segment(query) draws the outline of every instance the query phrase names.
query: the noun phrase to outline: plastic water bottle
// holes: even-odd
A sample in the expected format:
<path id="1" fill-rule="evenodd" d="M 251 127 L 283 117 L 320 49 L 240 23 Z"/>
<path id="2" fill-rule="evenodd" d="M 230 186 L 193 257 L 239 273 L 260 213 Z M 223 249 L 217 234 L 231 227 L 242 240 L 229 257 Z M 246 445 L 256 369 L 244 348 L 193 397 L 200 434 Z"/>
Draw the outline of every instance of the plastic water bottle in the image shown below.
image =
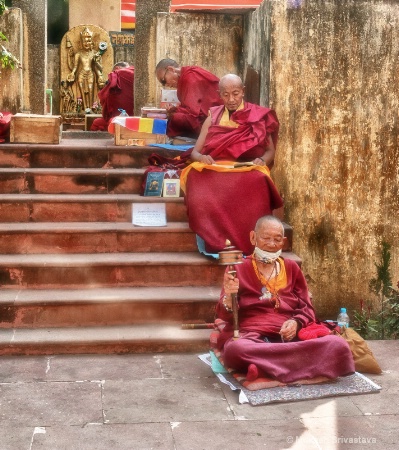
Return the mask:
<path id="1" fill-rule="evenodd" d="M 337 323 L 340 328 L 344 327 L 347 328 L 349 327 L 349 317 L 346 311 L 346 308 L 342 308 L 341 307 L 340 312 L 337 318 Z"/>

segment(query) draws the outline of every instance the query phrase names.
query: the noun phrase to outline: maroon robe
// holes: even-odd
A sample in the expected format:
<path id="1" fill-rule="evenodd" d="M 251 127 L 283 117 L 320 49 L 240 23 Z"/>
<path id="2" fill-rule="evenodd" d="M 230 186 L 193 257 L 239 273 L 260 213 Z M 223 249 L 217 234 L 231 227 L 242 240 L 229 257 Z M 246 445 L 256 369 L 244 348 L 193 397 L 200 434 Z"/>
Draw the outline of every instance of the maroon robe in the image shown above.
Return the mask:
<path id="1" fill-rule="evenodd" d="M 3 116 L 4 117 L 0 117 L 0 142 L 8 141 L 10 136 L 10 125 L 11 121 L 12 113 L 8 112 L 2 112 Z"/>
<path id="2" fill-rule="evenodd" d="M 171 137 L 177 136 L 198 137 L 203 123 L 207 117 L 210 107 L 222 104 L 219 94 L 219 78 L 202 68 L 197 66 L 187 66 L 181 68 L 180 75 L 177 86 L 177 95 L 180 105 L 172 115 L 168 122 L 167 135 Z"/>
<path id="3" fill-rule="evenodd" d="M 262 296 L 262 285 L 257 277 L 252 265 L 252 261 L 249 257 L 241 264 L 235 266 L 240 284 L 238 295 L 239 309 L 239 320 L 240 338 L 236 340 L 232 339 L 233 330 L 232 321 L 232 314 L 227 312 L 222 304 L 223 290 L 217 308 L 217 313 L 220 318 L 229 322 L 221 333 L 218 342 L 218 347 L 222 350 L 224 361 L 227 367 L 246 373 L 250 364 L 255 364 L 264 376 L 272 377 L 282 382 L 287 383 L 302 379 L 310 379 L 320 376 L 331 378 L 348 375 L 355 371 L 352 354 L 346 341 L 339 336 L 331 335 L 304 341 L 281 342 L 279 331 L 282 325 L 286 320 L 294 318 L 304 327 L 316 321 L 315 313 L 308 292 L 306 281 L 298 265 L 292 260 L 284 259 L 287 277 L 287 286 L 278 291 L 280 306 L 276 312 L 271 301 L 258 299 Z M 265 336 L 272 342 L 264 342 Z"/>
<path id="4" fill-rule="evenodd" d="M 188 173 L 185 199 L 189 220 L 190 228 L 205 241 L 205 250 L 209 253 L 216 253 L 224 248 L 227 239 L 245 254 L 251 254 L 252 246 L 249 239 L 250 231 L 254 229 L 257 220 L 264 215 L 272 214 L 273 210 L 283 206 L 283 201 L 270 177 L 257 170 L 246 172 L 219 172 L 205 169 L 200 172 L 193 169 Z M 248 161 L 264 155 L 267 140 L 271 136 L 276 146 L 279 123 L 273 110 L 245 102 L 245 109 L 233 113 L 231 118 L 240 124 L 238 128 L 232 128 L 218 125 L 225 106 L 211 108 L 212 122 L 203 149 L 203 153 L 211 155 L 215 160 Z"/>
<path id="5" fill-rule="evenodd" d="M 120 115 L 119 109 L 124 109 L 129 116 L 133 116 L 134 112 L 134 66 L 111 72 L 108 76 L 108 83 L 103 89 L 99 91 L 98 95 L 102 108 L 102 118 L 95 119 L 91 127 L 91 131 L 107 131 L 110 120 L 114 117 Z"/>

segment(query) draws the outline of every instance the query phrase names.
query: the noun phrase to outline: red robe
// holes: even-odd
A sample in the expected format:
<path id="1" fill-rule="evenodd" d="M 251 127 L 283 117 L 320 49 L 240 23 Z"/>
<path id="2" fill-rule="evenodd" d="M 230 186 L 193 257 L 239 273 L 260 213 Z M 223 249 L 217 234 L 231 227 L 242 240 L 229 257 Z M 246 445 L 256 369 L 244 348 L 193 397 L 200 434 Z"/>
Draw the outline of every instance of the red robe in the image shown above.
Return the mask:
<path id="1" fill-rule="evenodd" d="M 321 376 L 332 378 L 348 375 L 355 371 L 352 354 L 346 341 L 339 336 L 330 335 L 304 341 L 281 342 L 279 331 L 283 323 L 288 319 L 295 318 L 303 328 L 316 320 L 314 309 L 310 300 L 305 279 L 298 265 L 293 260 L 284 259 L 287 277 L 287 284 L 285 288 L 278 290 L 280 306 L 276 312 L 270 301 L 258 299 L 262 294 L 262 285 L 254 271 L 251 258 L 247 258 L 243 264 L 235 265 L 240 285 L 238 294 L 240 339 L 232 340 L 233 327 L 232 322 L 232 314 L 227 312 L 222 303 L 223 290 L 217 308 L 217 313 L 220 318 L 229 322 L 221 333 L 218 342 L 218 346 L 222 351 L 226 366 L 246 373 L 249 365 L 254 363 L 264 375 L 272 377 L 282 382 L 287 383 L 302 379 L 309 379 Z M 264 337 L 268 337 L 273 342 L 265 342 Z"/>
<path id="2" fill-rule="evenodd" d="M 250 231 L 254 229 L 257 219 L 264 215 L 271 214 L 273 210 L 282 206 L 283 201 L 270 177 L 257 170 L 253 170 L 249 172 L 226 172 L 222 173 L 205 169 L 200 172 L 193 169 L 188 174 L 185 196 L 190 228 L 205 241 L 205 250 L 209 253 L 216 253 L 224 248 L 227 239 L 245 254 L 249 254 L 253 251 L 249 238 Z M 245 109 L 234 112 L 231 118 L 240 124 L 238 128 L 232 128 L 218 125 L 224 106 L 211 108 L 212 122 L 203 149 L 203 153 L 211 155 L 215 160 L 246 161 L 252 160 L 263 155 L 265 151 L 265 140 L 271 136 L 276 146 L 279 123 L 273 110 L 245 102 Z"/>
<path id="3" fill-rule="evenodd" d="M 0 142 L 8 141 L 9 140 L 10 132 L 10 125 L 11 121 L 12 113 L 8 112 L 2 112 L 3 116 L 4 117 L 0 117 Z"/>
<path id="4" fill-rule="evenodd" d="M 197 66 L 187 66 L 181 68 L 180 75 L 177 86 L 177 95 L 180 105 L 173 114 L 168 123 L 167 135 L 171 137 L 177 136 L 198 137 L 203 123 L 207 117 L 210 107 L 222 104 L 219 94 L 219 78 L 202 68 Z"/>
<path id="5" fill-rule="evenodd" d="M 108 76 L 108 83 L 103 89 L 99 91 L 98 95 L 102 108 L 102 118 L 95 119 L 91 127 L 91 131 L 107 131 L 110 120 L 114 117 L 120 115 L 119 109 L 124 109 L 129 116 L 133 116 L 134 112 L 134 66 L 111 72 Z"/>

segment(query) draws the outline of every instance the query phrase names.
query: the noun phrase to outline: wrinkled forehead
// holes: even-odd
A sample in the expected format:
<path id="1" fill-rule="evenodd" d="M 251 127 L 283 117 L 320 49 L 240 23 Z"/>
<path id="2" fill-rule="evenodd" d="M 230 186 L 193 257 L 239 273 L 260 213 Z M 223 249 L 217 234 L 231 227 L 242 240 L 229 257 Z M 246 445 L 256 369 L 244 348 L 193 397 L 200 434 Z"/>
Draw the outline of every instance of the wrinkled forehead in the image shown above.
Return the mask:
<path id="1" fill-rule="evenodd" d="M 236 91 L 243 92 L 243 87 L 241 83 L 231 81 L 227 81 L 225 82 L 220 84 L 220 91 L 221 93 L 226 92 L 234 92 Z"/>
<path id="2" fill-rule="evenodd" d="M 260 224 L 258 228 L 255 232 L 258 236 L 276 236 L 280 235 L 282 238 L 284 235 L 284 229 L 282 225 L 280 223 L 272 221 L 265 221 Z"/>

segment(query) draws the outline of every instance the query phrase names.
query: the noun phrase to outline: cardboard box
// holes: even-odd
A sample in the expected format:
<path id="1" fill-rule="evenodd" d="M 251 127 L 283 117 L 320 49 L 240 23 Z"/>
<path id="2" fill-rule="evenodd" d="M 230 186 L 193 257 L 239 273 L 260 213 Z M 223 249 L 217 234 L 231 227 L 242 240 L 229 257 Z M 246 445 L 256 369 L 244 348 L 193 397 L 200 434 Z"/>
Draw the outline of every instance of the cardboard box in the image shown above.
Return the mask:
<path id="1" fill-rule="evenodd" d="M 130 130 L 127 128 L 115 123 L 115 145 L 120 146 L 145 146 L 151 144 L 163 144 L 167 142 L 167 138 L 166 134 L 157 134 L 135 131 Z"/>
<path id="2" fill-rule="evenodd" d="M 23 114 L 19 113 L 11 117 L 10 132 L 10 142 L 19 143 L 53 144 L 59 144 L 61 139 L 62 129 L 62 116 Z"/>

